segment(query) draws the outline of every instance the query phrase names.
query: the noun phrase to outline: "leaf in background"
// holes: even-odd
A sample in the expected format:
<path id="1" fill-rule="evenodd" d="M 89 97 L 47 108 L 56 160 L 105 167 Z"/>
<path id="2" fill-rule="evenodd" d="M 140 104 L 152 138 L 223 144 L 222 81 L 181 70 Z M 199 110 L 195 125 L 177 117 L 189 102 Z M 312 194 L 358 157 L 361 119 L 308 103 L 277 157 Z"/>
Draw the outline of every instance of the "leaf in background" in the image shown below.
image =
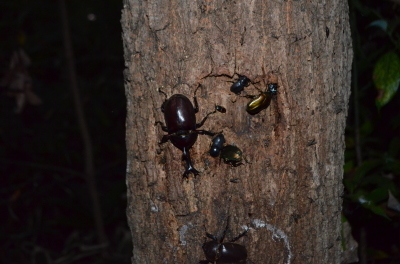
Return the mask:
<path id="1" fill-rule="evenodd" d="M 394 137 L 391 141 L 389 145 L 389 153 L 390 157 L 394 158 L 397 157 L 400 151 L 400 138 L 398 137 Z"/>
<path id="2" fill-rule="evenodd" d="M 365 199 L 369 201 L 374 204 L 377 204 L 382 201 L 387 199 L 388 197 L 388 192 L 387 188 L 377 188 L 365 195 Z"/>
<path id="3" fill-rule="evenodd" d="M 351 160 L 349 161 L 344 164 L 344 172 L 347 173 L 354 168 L 354 162 Z"/>
<path id="4" fill-rule="evenodd" d="M 379 93 L 378 97 L 376 99 L 376 104 L 379 109 L 390 101 L 397 91 L 400 81 L 400 59 L 397 54 L 393 52 L 389 52 L 384 55 L 380 58 L 376 64 L 374 69 L 373 76 L 374 83 Z"/>
<path id="5" fill-rule="evenodd" d="M 377 189 L 372 192 L 365 195 L 362 191 L 358 192 L 358 193 L 351 196 L 352 200 L 356 201 L 360 204 L 365 208 L 369 210 L 375 214 L 379 215 L 389 220 L 391 220 L 387 215 L 384 208 L 381 206 L 375 204 L 375 202 L 381 200 L 382 196 L 380 192 L 383 191 Z M 387 197 L 387 192 L 386 190 L 385 196 Z"/>
<path id="6" fill-rule="evenodd" d="M 368 206 L 363 206 L 366 208 L 371 210 L 372 212 L 385 218 L 388 220 L 391 220 L 387 215 L 385 211 L 381 206 L 371 205 L 366 205 Z"/>
<path id="7" fill-rule="evenodd" d="M 372 22 L 369 25 L 369 27 L 377 27 L 381 29 L 386 32 L 387 30 L 388 25 L 387 21 L 383 20 L 376 20 Z"/>
<path id="8" fill-rule="evenodd" d="M 372 256 L 374 260 L 384 260 L 389 258 L 389 255 L 385 252 L 381 250 L 378 250 L 373 248 L 369 248 L 368 251 L 369 251 L 368 254 Z"/>
<path id="9" fill-rule="evenodd" d="M 373 124 L 371 121 L 367 120 L 364 122 L 363 123 L 360 128 L 362 134 L 366 136 L 371 134 L 372 133 L 374 129 Z"/>
<path id="10" fill-rule="evenodd" d="M 390 191 L 388 192 L 389 196 L 389 197 L 387 205 L 388 208 L 395 211 L 400 212 L 400 204 L 398 200 L 394 197 Z"/>
<path id="11" fill-rule="evenodd" d="M 387 219 L 387 220 L 391 220 L 387 215 L 385 211 L 381 206 L 369 204 L 370 203 L 363 203 L 362 206 L 367 209 L 368 209 L 374 213 L 383 217 Z"/>
<path id="12" fill-rule="evenodd" d="M 395 161 L 391 164 L 391 168 L 390 168 L 393 173 L 396 174 L 400 174 L 400 161 L 398 160 L 393 160 Z"/>
<path id="13" fill-rule="evenodd" d="M 353 176 L 350 178 L 344 180 L 344 183 L 346 187 L 350 193 L 353 193 L 365 176 L 369 174 L 371 170 L 375 169 L 376 167 L 381 166 L 381 160 L 375 159 L 370 159 L 372 160 L 367 160 L 362 163 L 356 170 Z"/>

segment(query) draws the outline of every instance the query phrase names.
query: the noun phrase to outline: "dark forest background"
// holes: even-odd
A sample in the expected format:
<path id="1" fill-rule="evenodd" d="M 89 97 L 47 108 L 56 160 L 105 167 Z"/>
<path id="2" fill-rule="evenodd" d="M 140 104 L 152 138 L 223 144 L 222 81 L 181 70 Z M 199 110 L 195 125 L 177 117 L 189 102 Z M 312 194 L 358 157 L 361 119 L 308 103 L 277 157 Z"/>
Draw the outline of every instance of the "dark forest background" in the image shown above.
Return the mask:
<path id="1" fill-rule="evenodd" d="M 87 166 L 85 155 L 86 147 L 77 116 L 66 52 L 60 0 L 14 0 L 0 2 L 0 203 L 2 215 L 0 225 L 0 263 L 130 263 L 132 248 L 130 233 L 126 219 L 126 196 L 125 173 L 126 164 L 125 123 L 124 65 L 120 21 L 122 0 L 70 0 L 66 2 L 78 87 L 93 150 L 95 185 L 89 181 L 85 173 Z M 400 80 L 400 3 L 395 1 L 349 0 L 354 53 L 352 93 L 346 136 L 345 192 L 344 196 L 343 223 L 350 223 L 353 235 L 359 246 L 359 263 L 400 263 L 400 137 L 400 97 L 397 91 Z M 92 196 L 88 193 L 91 186 L 96 188 L 101 209 L 105 239 L 99 238 L 99 230 L 94 221 Z"/>

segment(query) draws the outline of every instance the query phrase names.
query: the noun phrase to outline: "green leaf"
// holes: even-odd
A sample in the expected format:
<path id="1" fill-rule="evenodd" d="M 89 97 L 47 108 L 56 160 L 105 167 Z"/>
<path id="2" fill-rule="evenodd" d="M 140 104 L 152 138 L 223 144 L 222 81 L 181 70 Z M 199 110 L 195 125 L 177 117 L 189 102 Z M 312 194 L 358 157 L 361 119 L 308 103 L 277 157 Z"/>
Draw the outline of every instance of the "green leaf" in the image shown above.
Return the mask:
<path id="1" fill-rule="evenodd" d="M 370 200 L 368 200 L 366 196 L 361 195 L 359 196 L 358 197 L 358 202 L 365 208 L 369 210 L 375 214 L 379 215 L 389 220 L 391 220 L 386 214 L 385 210 L 380 206 L 376 205 Z"/>
<path id="2" fill-rule="evenodd" d="M 363 135 L 368 135 L 372 133 L 374 128 L 372 122 L 370 121 L 365 121 L 361 126 L 361 128 L 360 129 Z"/>
<path id="3" fill-rule="evenodd" d="M 373 191 L 368 193 L 365 197 L 365 199 L 369 201 L 374 204 L 376 204 L 382 201 L 387 199 L 388 197 L 388 189 L 386 188 L 378 188 L 374 190 Z"/>
<path id="4" fill-rule="evenodd" d="M 374 69 L 373 76 L 374 83 L 379 93 L 378 97 L 376 99 L 376 104 L 379 109 L 389 102 L 393 97 L 397 91 L 398 87 L 400 83 L 400 59 L 398 55 L 393 52 L 389 52 L 384 55 L 380 58 L 376 64 Z"/>
<path id="5" fill-rule="evenodd" d="M 353 193 L 364 177 L 370 173 L 370 171 L 377 167 L 381 165 L 381 160 L 376 159 L 374 160 L 368 160 L 363 162 L 356 170 L 354 174 L 351 178 L 345 180 L 344 182 L 350 193 Z"/>
<path id="6" fill-rule="evenodd" d="M 368 209 L 369 209 L 374 213 L 383 217 L 389 220 L 391 220 L 387 215 L 385 211 L 381 206 L 370 205 L 368 206 L 363 206 Z"/>
<path id="7" fill-rule="evenodd" d="M 365 208 L 369 210 L 375 214 L 379 215 L 389 220 L 391 220 L 387 215 L 384 209 L 380 206 L 375 203 L 377 203 L 387 198 L 388 196 L 388 190 L 383 188 L 379 188 L 367 194 L 364 193 L 364 191 L 361 191 L 351 196 L 351 197 L 353 201 L 357 201 L 359 203 Z"/>

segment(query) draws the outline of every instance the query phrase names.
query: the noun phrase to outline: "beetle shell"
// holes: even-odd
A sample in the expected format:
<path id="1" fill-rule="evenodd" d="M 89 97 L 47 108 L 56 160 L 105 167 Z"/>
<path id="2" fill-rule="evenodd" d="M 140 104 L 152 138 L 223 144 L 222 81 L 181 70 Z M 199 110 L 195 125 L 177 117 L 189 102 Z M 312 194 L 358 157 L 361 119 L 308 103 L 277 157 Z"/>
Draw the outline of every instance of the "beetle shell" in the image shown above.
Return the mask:
<path id="1" fill-rule="evenodd" d="M 254 115 L 267 108 L 270 104 L 273 96 L 277 94 L 278 85 L 276 83 L 272 83 L 268 84 L 266 92 L 262 92 L 257 96 L 247 96 L 253 99 L 247 104 L 246 109 L 246 110 L 249 114 Z"/>
<path id="2" fill-rule="evenodd" d="M 205 242 L 202 247 L 207 259 L 207 260 L 212 261 L 216 260 L 218 257 L 219 249 L 220 245 L 221 244 L 216 241 L 212 240 L 212 241 Z"/>
<path id="3" fill-rule="evenodd" d="M 245 87 L 249 85 L 250 79 L 249 79 L 245 76 L 240 76 L 238 80 L 231 86 L 230 91 L 236 94 L 237 94 L 241 93 L 244 89 Z"/>
<path id="4" fill-rule="evenodd" d="M 270 104 L 272 98 L 272 94 L 267 92 L 262 92 L 254 99 L 249 102 L 246 107 L 246 110 L 249 114 L 254 115 L 267 108 Z"/>
<path id="5" fill-rule="evenodd" d="M 163 105 L 165 122 L 169 134 L 176 133 L 178 134 L 175 136 L 171 136 L 170 140 L 173 145 L 181 150 L 185 147 L 189 149 L 196 142 L 198 135 L 197 133 L 190 133 L 190 131 L 194 131 L 196 128 L 196 120 L 195 111 L 193 106 L 190 100 L 185 96 L 181 94 L 175 94 L 168 99 Z"/>
<path id="6" fill-rule="evenodd" d="M 223 144 L 225 143 L 225 139 L 223 135 L 224 134 L 219 134 L 213 138 L 212 141 L 211 147 L 209 152 L 211 157 L 218 157 L 220 153 L 222 148 L 223 148 Z"/>
<path id="7" fill-rule="evenodd" d="M 244 263 L 247 258 L 247 251 L 245 247 L 239 244 L 228 242 L 230 243 L 225 243 L 221 244 L 219 252 L 219 258 L 217 259 L 217 263 Z"/>
<path id="8" fill-rule="evenodd" d="M 248 233 L 248 229 L 231 240 L 229 242 L 223 243 L 224 238 L 225 240 L 225 235 L 229 225 L 229 219 L 228 217 L 227 225 L 225 229 L 221 238 L 219 239 L 215 236 L 211 234 L 207 233 L 206 234 L 207 237 L 212 239 L 212 241 L 205 242 L 202 247 L 204 252 L 207 259 L 206 261 L 202 261 L 199 263 L 203 264 L 214 263 L 218 264 L 229 263 L 246 263 L 247 255 L 247 251 L 245 247 L 239 244 L 233 243 Z"/>
<path id="9" fill-rule="evenodd" d="M 242 164 L 241 162 L 242 160 L 242 151 L 237 147 L 232 145 L 228 145 L 224 147 L 223 147 L 220 155 L 222 159 L 223 159 L 225 163 L 230 164 L 233 166 L 238 166 Z"/>
<path id="10" fill-rule="evenodd" d="M 210 241 L 203 244 L 203 249 L 206 256 L 207 260 L 213 263 L 215 262 L 219 264 L 228 263 L 244 263 L 247 258 L 247 251 L 245 247 L 239 244 L 229 242 L 220 244 L 216 241 Z"/>
<path id="11" fill-rule="evenodd" d="M 222 106 L 218 105 L 215 105 L 215 110 L 221 112 L 222 113 L 226 113 L 226 108 Z"/>

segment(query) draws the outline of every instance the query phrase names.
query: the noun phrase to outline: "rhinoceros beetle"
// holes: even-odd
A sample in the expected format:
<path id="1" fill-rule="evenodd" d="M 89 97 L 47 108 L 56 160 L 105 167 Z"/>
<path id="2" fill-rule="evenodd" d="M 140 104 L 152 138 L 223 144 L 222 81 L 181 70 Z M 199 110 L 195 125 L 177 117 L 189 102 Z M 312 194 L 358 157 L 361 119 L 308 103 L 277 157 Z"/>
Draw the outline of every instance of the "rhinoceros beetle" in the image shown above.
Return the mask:
<path id="1" fill-rule="evenodd" d="M 185 96 L 181 94 L 174 94 L 169 99 L 165 100 L 161 108 L 164 115 L 166 126 L 164 126 L 162 122 L 158 121 L 157 123 L 161 124 L 162 130 L 169 133 L 162 137 L 160 144 L 170 141 L 176 147 L 182 151 L 182 159 L 186 161 L 186 169 L 183 175 L 184 178 L 188 178 L 189 173 L 196 175 L 200 174 L 193 166 L 190 156 L 189 150 L 196 141 L 199 134 L 214 136 L 216 133 L 204 130 L 198 130 L 205 122 L 209 115 L 216 113 L 216 110 L 207 114 L 200 123 L 196 123 L 196 114 L 199 110 L 196 96 L 196 92 L 200 85 L 196 89 L 193 97 L 194 107 L 189 99 Z M 166 95 L 162 90 L 158 91 Z"/>
<path id="2" fill-rule="evenodd" d="M 212 240 L 204 243 L 202 247 L 207 260 L 200 261 L 199 264 L 218 263 L 216 264 L 231 263 L 245 263 L 247 258 L 247 251 L 245 247 L 239 244 L 233 243 L 245 235 L 249 231 L 245 229 L 245 231 L 229 241 L 230 242 L 223 243 L 229 224 L 229 218 L 228 218 L 226 227 L 221 238 L 219 239 L 215 236 L 206 232 L 206 236 Z"/>
<path id="3" fill-rule="evenodd" d="M 260 94 L 257 96 L 249 95 L 245 96 L 252 99 L 248 104 L 247 103 L 246 110 L 249 114 L 254 115 L 267 108 L 270 104 L 272 97 L 277 94 L 277 91 L 278 85 L 273 83 L 274 84 L 268 84 L 268 89 L 264 92 L 260 91 Z"/>

